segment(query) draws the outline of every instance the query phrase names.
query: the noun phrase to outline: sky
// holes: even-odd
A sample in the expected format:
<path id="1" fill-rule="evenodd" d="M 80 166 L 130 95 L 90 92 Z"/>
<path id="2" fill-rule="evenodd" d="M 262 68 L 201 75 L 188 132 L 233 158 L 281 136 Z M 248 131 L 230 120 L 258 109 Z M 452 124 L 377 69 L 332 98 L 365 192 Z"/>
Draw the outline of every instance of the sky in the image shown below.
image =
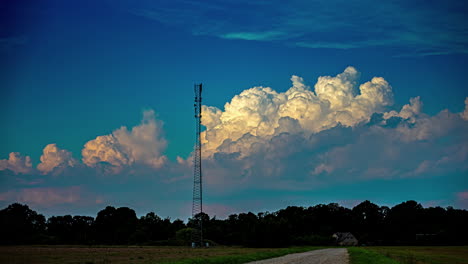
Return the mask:
<path id="1" fill-rule="evenodd" d="M 468 90 L 465 85 L 468 62 L 468 4 L 459 0 L 437 1 L 310 1 L 207 1 L 185 0 L 157 1 L 104 0 L 92 1 L 29 0 L 13 1 L 0 1 L 0 122 L 0 208 L 15 202 L 25 203 L 45 215 L 94 215 L 106 206 L 129 206 L 142 216 L 151 210 L 162 217 L 187 219 L 191 213 L 193 174 L 192 154 L 195 137 L 195 122 L 193 114 L 193 84 L 203 82 L 202 163 L 204 182 L 204 211 L 219 218 L 241 212 L 275 211 L 290 205 L 306 206 L 334 202 L 350 208 L 364 200 L 390 206 L 413 199 L 427 206 L 449 206 L 468 209 Z"/>

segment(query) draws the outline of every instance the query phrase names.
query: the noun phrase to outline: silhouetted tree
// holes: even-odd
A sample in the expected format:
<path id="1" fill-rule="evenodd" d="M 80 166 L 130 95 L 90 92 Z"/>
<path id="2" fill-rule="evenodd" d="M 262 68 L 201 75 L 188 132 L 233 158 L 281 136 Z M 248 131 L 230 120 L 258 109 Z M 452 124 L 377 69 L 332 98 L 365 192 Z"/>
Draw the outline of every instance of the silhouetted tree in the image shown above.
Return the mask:
<path id="1" fill-rule="evenodd" d="M 95 226 L 97 235 L 97 239 L 99 243 L 114 244 L 127 244 L 129 243 L 136 230 L 138 220 L 136 216 L 135 211 L 127 207 L 121 207 L 116 209 L 111 206 L 107 206 L 104 210 L 100 211 L 97 216 L 95 222 Z"/>
<path id="2" fill-rule="evenodd" d="M 448 207 L 446 213 L 447 211 L 447 224 L 442 232 L 445 239 L 451 243 L 459 245 L 466 245 L 468 242 L 468 225 L 465 223 L 468 223 L 468 211 L 465 210 L 455 209 L 452 207 Z"/>
<path id="3" fill-rule="evenodd" d="M 379 235 L 383 227 L 384 213 L 381 208 L 377 205 L 370 202 L 366 200 L 353 208 L 352 211 L 352 216 L 354 235 L 358 237 L 361 243 L 371 243 L 382 238 Z"/>
<path id="4" fill-rule="evenodd" d="M 404 202 L 393 207 L 389 212 L 387 216 L 387 230 L 390 232 L 389 235 L 390 240 L 397 244 L 413 244 L 416 239 L 416 234 L 422 231 L 421 227 L 423 211 L 422 205 L 413 200 Z"/>
<path id="5" fill-rule="evenodd" d="M 99 212 L 95 220 L 88 216 L 51 216 L 45 224 L 45 218 L 30 209 L 25 205 L 13 204 L 0 211 L 0 235 L 2 244 L 40 243 L 105 244 L 129 244 L 133 243 L 163 245 L 173 244 L 186 245 L 190 244 L 190 233 L 195 225 L 194 219 L 203 219 L 204 238 L 225 245 L 236 245 L 260 247 L 278 247 L 294 245 L 328 245 L 333 242 L 330 236 L 336 232 L 351 232 L 364 244 L 399 245 L 460 245 L 468 243 L 468 210 L 437 207 L 424 208 L 416 201 L 406 201 L 391 208 L 384 206 L 380 207 L 367 200 L 351 209 L 345 208 L 335 203 L 323 204 L 307 207 L 290 206 L 275 212 L 263 212 L 256 214 L 250 212 L 230 215 L 227 219 L 221 220 L 202 213 L 189 220 L 187 224 L 178 219 L 172 222 L 169 217 L 164 219 L 151 212 L 137 219 L 135 212 L 127 207 L 116 208 L 109 206 Z"/>
<path id="6" fill-rule="evenodd" d="M 42 242 L 44 238 L 43 236 L 45 232 L 45 217 L 30 209 L 27 205 L 23 205 L 18 203 L 15 203 L 10 205 L 6 208 L 0 211 L 0 240 L 2 244 L 21 244 L 38 243 Z"/>
<path id="7" fill-rule="evenodd" d="M 186 228 L 186 226 L 182 220 L 178 219 L 177 219 L 173 221 L 171 225 L 171 233 L 174 233 L 175 235 L 175 232 L 181 229 Z"/>
<path id="8" fill-rule="evenodd" d="M 56 216 L 50 217 L 47 221 L 47 231 L 49 236 L 51 236 L 51 242 L 59 244 L 69 244 L 74 243 L 75 240 L 73 232 L 73 217 L 70 215 L 66 215 L 64 216 Z"/>
<path id="9" fill-rule="evenodd" d="M 161 230 L 162 228 L 162 219 L 153 212 L 149 212 L 151 213 L 146 214 L 146 216 L 142 216 L 138 221 L 137 233 L 136 238 L 137 236 L 137 241 L 141 242 L 162 240 L 163 239 L 161 234 L 163 230 Z"/>
<path id="10" fill-rule="evenodd" d="M 94 242 L 93 239 L 93 234 L 94 219 L 93 217 L 85 216 L 74 216 L 73 219 L 72 225 L 73 235 L 73 239 L 74 243 L 79 244 L 90 244 Z"/>
<path id="11" fill-rule="evenodd" d="M 195 230 L 192 228 L 188 227 L 179 230 L 176 232 L 175 237 L 177 244 L 186 246 L 191 245 L 192 234 Z"/>

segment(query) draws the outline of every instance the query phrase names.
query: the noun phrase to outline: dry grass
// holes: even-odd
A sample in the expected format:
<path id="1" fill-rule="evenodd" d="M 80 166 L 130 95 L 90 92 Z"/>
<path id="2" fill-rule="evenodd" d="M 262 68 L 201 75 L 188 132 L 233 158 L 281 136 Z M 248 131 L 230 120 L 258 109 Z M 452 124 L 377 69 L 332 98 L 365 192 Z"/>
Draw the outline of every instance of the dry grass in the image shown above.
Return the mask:
<path id="1" fill-rule="evenodd" d="M 137 264 L 173 262 L 186 259 L 200 259 L 213 258 L 225 256 L 236 256 L 263 253 L 269 254 L 279 250 L 264 248 L 260 249 L 252 248 L 228 247 L 216 247 L 204 249 L 193 249 L 186 247 L 161 247 L 145 246 L 141 247 L 135 246 L 117 246 L 115 247 L 101 246 L 88 247 L 84 246 L 4 246 L 0 248 L 0 263 L 8 263 L 15 264 L 19 263 L 42 264 L 57 264 L 61 263 L 78 264 L 101 264 L 114 263 L 121 264 L 133 263 Z"/>

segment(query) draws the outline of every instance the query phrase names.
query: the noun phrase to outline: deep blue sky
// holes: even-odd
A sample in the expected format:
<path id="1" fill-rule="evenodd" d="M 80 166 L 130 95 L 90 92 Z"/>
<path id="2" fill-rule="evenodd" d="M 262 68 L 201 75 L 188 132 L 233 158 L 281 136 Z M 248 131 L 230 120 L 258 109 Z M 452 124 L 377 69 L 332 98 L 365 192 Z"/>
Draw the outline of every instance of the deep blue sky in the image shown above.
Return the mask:
<path id="1" fill-rule="evenodd" d="M 468 91 L 466 87 L 466 70 L 468 66 L 468 5 L 462 1 L 395 1 L 377 4 L 373 1 L 238 1 L 234 4 L 229 1 L 81 1 L 0 1 L 0 8 L 0 105 L 2 128 L 0 135 L 0 159 L 8 159 L 9 152 L 20 152 L 22 156 L 30 156 L 34 168 L 39 163 L 44 147 L 52 143 L 70 152 L 81 165 L 81 152 L 85 143 L 101 135 L 107 135 L 122 126 L 132 127 L 139 124 L 143 111 L 152 109 L 163 124 L 162 133 L 168 144 L 164 152 L 170 163 L 176 164 L 176 157 L 188 158 L 192 149 L 194 125 L 192 111 L 193 83 L 204 82 L 203 104 L 223 110 L 224 104 L 246 89 L 256 86 L 270 87 L 278 92 L 284 92 L 290 88 L 292 75 L 303 77 L 306 84 L 313 88 L 319 76 L 336 76 L 348 66 L 353 66 L 361 73 L 358 84 L 366 82 L 376 76 L 383 77 L 393 88 L 394 104 L 384 109 L 398 111 L 413 97 L 420 96 L 425 114 L 432 117 L 445 108 L 452 113 L 463 112 Z M 221 208 L 236 210 L 273 210 L 289 204 L 307 205 L 313 203 L 340 201 L 344 204 L 367 199 L 382 203 L 393 204 L 409 199 L 443 205 L 467 206 L 464 194 L 468 189 L 466 165 L 456 165 L 455 169 L 414 177 L 395 175 L 383 179 L 350 180 L 333 182 L 303 190 L 263 188 L 261 192 L 247 184 L 222 194 L 214 192 L 207 195 L 208 203 L 216 204 L 218 214 L 227 214 Z M 71 207 L 55 201 L 48 213 L 92 213 L 106 204 L 127 205 L 139 209 L 141 213 L 152 210 L 176 217 L 185 217 L 183 206 L 190 197 L 190 181 L 186 180 L 173 193 L 189 192 L 171 205 L 170 193 L 153 196 L 151 190 L 144 191 L 140 198 L 133 196 L 143 182 L 133 182 L 127 175 L 114 186 L 99 185 L 94 182 L 114 181 L 111 176 L 97 180 L 56 180 L 61 177 L 75 177 L 82 172 L 60 172 L 50 181 L 46 179 L 36 188 L 66 188 L 80 185 L 80 195 L 97 195 L 102 203 Z M 10 177 L 21 178 L 22 173 L 3 173 L 2 177 L 2 205 L 16 200 L 29 201 L 22 194 L 35 185 L 12 183 Z M 466 124 L 462 125 L 426 144 L 450 148 L 451 138 L 457 138 L 453 146 L 467 145 Z M 445 152 L 435 147 L 420 147 L 421 151 L 432 151 L 442 157 Z M 174 178 L 184 174 L 171 168 Z M 152 183 L 163 189 L 164 182 Z M 466 156 L 462 156 L 461 164 L 466 163 Z M 25 173 L 40 175 L 38 171 Z M 412 166 L 418 168 L 419 161 Z"/>

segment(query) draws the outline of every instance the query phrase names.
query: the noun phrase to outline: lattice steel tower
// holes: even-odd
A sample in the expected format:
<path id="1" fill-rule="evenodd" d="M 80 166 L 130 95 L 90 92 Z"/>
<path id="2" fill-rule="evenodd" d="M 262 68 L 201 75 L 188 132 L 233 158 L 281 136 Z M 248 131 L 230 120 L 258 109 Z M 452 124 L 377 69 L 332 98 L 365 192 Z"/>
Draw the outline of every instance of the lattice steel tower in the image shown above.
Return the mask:
<path id="1" fill-rule="evenodd" d="M 193 195 L 192 214 L 192 218 L 195 222 L 195 229 L 192 233 L 192 247 L 199 247 L 203 246 L 203 230 L 202 219 L 200 213 L 204 212 L 203 211 L 202 202 L 202 178 L 201 155 L 201 143 L 200 139 L 201 125 L 201 118 L 202 96 L 201 98 L 202 90 L 202 84 L 195 84 L 194 86 L 195 98 L 194 105 L 196 125 L 196 134 L 194 154 L 194 178 Z"/>

